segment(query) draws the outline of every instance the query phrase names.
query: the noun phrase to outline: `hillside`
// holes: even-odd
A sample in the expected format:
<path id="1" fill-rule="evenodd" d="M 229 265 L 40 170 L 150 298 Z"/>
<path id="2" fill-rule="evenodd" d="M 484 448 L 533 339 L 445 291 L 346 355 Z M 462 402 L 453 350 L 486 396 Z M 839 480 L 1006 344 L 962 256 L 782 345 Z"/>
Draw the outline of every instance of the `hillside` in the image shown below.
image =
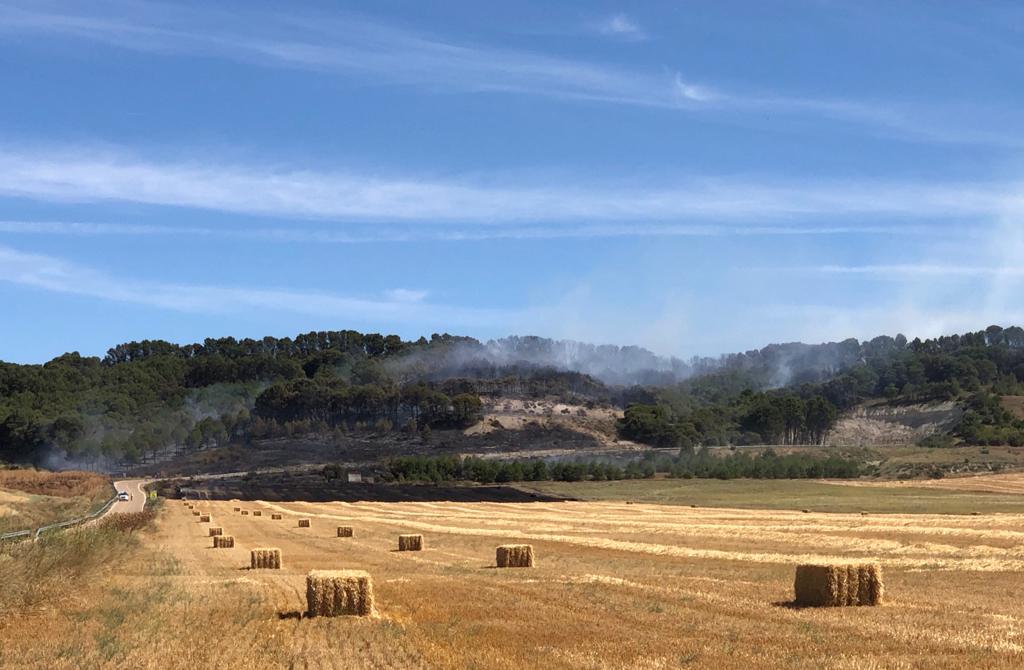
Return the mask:
<path id="1" fill-rule="evenodd" d="M 1024 330 L 992 326 L 984 331 L 921 341 L 898 336 L 812 345 L 791 342 L 712 359 L 668 360 L 634 347 L 598 346 L 532 337 L 515 337 L 485 343 L 447 334 L 406 342 L 396 336 L 342 331 L 311 333 L 290 338 L 208 339 L 200 344 L 180 345 L 159 341 L 132 342 L 113 347 L 102 360 L 69 353 L 42 365 L 0 364 L 0 460 L 111 469 L 142 461 L 162 462 L 229 446 L 235 451 L 279 444 L 294 462 L 307 444 L 317 445 L 326 460 L 345 460 L 353 454 L 384 457 L 440 448 L 447 453 L 561 453 L 640 445 L 686 450 L 715 445 L 908 443 L 931 439 L 935 444 L 1024 444 L 1024 423 L 1008 409 L 1024 375 Z M 917 417 L 914 407 L 944 407 L 933 419 Z"/>

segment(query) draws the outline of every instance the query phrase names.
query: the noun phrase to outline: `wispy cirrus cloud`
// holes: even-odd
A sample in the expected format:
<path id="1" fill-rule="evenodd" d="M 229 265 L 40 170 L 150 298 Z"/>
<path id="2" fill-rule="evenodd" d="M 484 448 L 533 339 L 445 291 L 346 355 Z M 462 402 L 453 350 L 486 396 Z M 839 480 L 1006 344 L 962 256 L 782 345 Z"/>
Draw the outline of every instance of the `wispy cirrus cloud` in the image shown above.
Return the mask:
<path id="1" fill-rule="evenodd" d="M 150 237 L 200 237 L 328 244 L 356 244 L 382 242 L 411 242 L 433 240 L 454 242 L 502 239 L 531 240 L 633 237 L 752 237 L 886 236 L 905 237 L 935 236 L 944 232 L 932 226 L 914 224 L 892 225 L 781 225 L 777 226 L 747 225 L 742 226 L 633 223 L 627 224 L 598 224 L 464 227 L 436 226 L 411 230 L 407 228 L 371 226 L 364 230 L 313 228 L 299 226 L 277 227 L 246 226 L 241 228 L 227 226 L 159 225 L 98 222 L 27 221 L 0 221 L 0 233 L 27 235 Z M 970 233 L 954 232 L 959 237 L 971 237 Z"/>
<path id="2" fill-rule="evenodd" d="M 450 324 L 467 327 L 515 322 L 517 316 L 506 310 L 458 307 L 426 302 L 427 291 L 403 288 L 388 290 L 377 296 L 356 297 L 320 292 L 311 292 L 272 288 L 234 287 L 138 280 L 114 276 L 100 270 L 48 255 L 23 252 L 13 248 L 0 246 L 0 281 L 57 293 L 146 306 L 159 309 L 190 313 L 228 314 L 254 309 L 286 313 L 310 314 L 326 319 L 336 318 L 369 322 L 403 323 L 421 325 L 425 323 Z"/>
<path id="3" fill-rule="evenodd" d="M 265 216 L 428 225 L 461 223 L 475 226 L 546 222 L 549 228 L 565 223 L 590 224 L 626 223 L 667 224 L 713 221 L 720 223 L 774 223 L 827 217 L 833 226 L 846 217 L 892 217 L 936 221 L 990 217 L 1024 203 L 1024 194 L 1012 183 L 950 183 L 867 180 L 763 180 L 731 178 L 632 179 L 629 183 L 547 179 L 544 184 L 512 180 L 369 175 L 358 171 L 330 171 L 222 162 L 204 156 L 203 160 L 148 160 L 120 150 L 90 148 L 46 149 L 5 149 L 0 145 L 0 196 L 59 202 L 127 202 Z"/>
<path id="4" fill-rule="evenodd" d="M 930 262 L 902 264 L 845 266 L 841 265 L 825 265 L 802 269 L 807 271 L 825 274 L 852 275 L 882 280 L 901 280 L 914 277 L 959 279 L 981 277 L 986 278 L 1003 276 L 1007 277 L 1011 276 L 1024 277 L 1024 267 L 1016 267 L 981 265 L 966 265 L 955 263 L 945 263 Z"/>
<path id="5" fill-rule="evenodd" d="M 712 114 L 721 120 L 726 113 L 739 123 L 761 124 L 768 114 L 820 119 L 862 127 L 873 133 L 915 141 L 978 144 L 1020 147 L 1023 142 L 1015 125 L 984 123 L 985 111 L 975 106 L 964 123 L 950 122 L 950 112 L 937 100 L 925 106 L 886 100 L 861 100 L 827 95 L 766 90 L 760 82 L 745 88 L 694 79 L 688 67 L 668 64 L 653 70 L 562 57 L 528 50 L 473 44 L 444 39 L 352 15 L 325 15 L 299 9 L 285 14 L 251 10 L 243 17 L 208 6 L 197 8 L 141 2 L 93 3 L 86 5 L 60 1 L 42 4 L 17 0 L 0 4 L 0 39 L 30 36 L 84 40 L 138 52 L 217 58 L 257 66 L 294 68 L 332 75 L 356 77 L 377 84 L 413 86 L 432 91 L 480 92 L 535 95 L 554 99 L 586 101 Z M 643 31 L 624 15 L 614 15 L 601 24 L 608 34 L 637 37 Z"/>
<path id="6" fill-rule="evenodd" d="M 189 9 L 139 2 L 109 6 L 97 2 L 85 13 L 79 5 L 58 3 L 47 11 L 26 3 L 0 3 L 0 36 L 31 34 L 87 40 L 126 50 L 172 55 L 201 55 L 254 65 L 297 68 L 325 73 L 373 78 L 373 82 L 426 87 L 430 90 L 516 93 L 652 107 L 685 108 L 699 101 L 678 93 L 682 73 L 662 71 L 648 73 L 528 51 L 447 41 L 352 15 L 321 15 L 298 11 L 286 15 L 250 12 L 245 21 L 212 8 Z M 711 97 L 708 87 L 686 80 L 686 86 L 704 91 L 704 100 Z"/>
<path id="7" fill-rule="evenodd" d="M 605 18 L 592 24 L 592 29 L 599 34 L 616 38 L 628 41 L 642 41 L 648 38 L 646 32 L 633 20 L 625 14 L 619 13 Z"/>

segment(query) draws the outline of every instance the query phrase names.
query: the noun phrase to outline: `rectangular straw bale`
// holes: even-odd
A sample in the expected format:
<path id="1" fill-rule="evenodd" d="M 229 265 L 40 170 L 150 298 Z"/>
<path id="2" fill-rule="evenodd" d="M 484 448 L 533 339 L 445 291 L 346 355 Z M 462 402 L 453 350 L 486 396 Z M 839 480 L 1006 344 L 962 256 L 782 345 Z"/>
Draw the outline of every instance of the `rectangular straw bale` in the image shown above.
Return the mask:
<path id="1" fill-rule="evenodd" d="M 233 511 L 236 512 L 240 512 L 241 510 L 241 508 L 239 507 L 233 507 Z"/>
<path id="2" fill-rule="evenodd" d="M 306 577 L 307 591 L 307 613 L 312 616 L 368 616 L 374 614 L 374 601 L 371 576 L 366 572 L 361 570 L 311 570 Z"/>
<path id="3" fill-rule="evenodd" d="M 233 536 L 218 535 L 213 537 L 213 548 L 234 548 L 234 540 Z"/>
<path id="4" fill-rule="evenodd" d="M 530 567 L 534 567 L 534 551 L 532 545 L 519 544 L 521 545 L 504 545 L 496 547 L 496 563 L 498 568 Z"/>
<path id="5" fill-rule="evenodd" d="M 258 510 L 254 511 L 253 511 L 252 515 L 257 517 L 262 516 L 262 511 Z"/>
<path id="6" fill-rule="evenodd" d="M 211 521 L 211 516 L 207 514 L 208 515 L 200 515 L 199 520 L 200 523 L 210 523 Z"/>
<path id="7" fill-rule="evenodd" d="M 248 515 L 249 513 L 247 510 L 243 510 L 239 513 L 242 515 Z"/>
<path id="8" fill-rule="evenodd" d="M 209 527 L 208 531 L 210 537 L 218 536 L 223 535 L 223 527 Z"/>
<path id="9" fill-rule="evenodd" d="M 276 513 L 275 513 L 271 515 L 271 519 L 274 520 L 281 520 L 282 518 L 282 514 Z"/>
<path id="10" fill-rule="evenodd" d="M 423 536 L 419 534 L 405 534 L 403 535 L 399 535 L 399 545 L 398 547 L 399 551 L 421 551 L 423 548 Z"/>
<path id="11" fill-rule="evenodd" d="M 198 510 L 193 509 L 192 513 L 194 517 L 195 516 L 200 516 L 201 512 Z"/>
<path id="12" fill-rule="evenodd" d="M 353 537 L 353 528 L 349 526 L 337 526 L 337 537 Z"/>
<path id="13" fill-rule="evenodd" d="M 251 550 L 251 569 L 281 569 L 281 551 L 277 548 L 256 548 Z"/>
<path id="14" fill-rule="evenodd" d="M 299 519 L 298 522 L 298 527 L 306 527 L 306 528 L 310 527 L 310 520 L 308 519 Z"/>
<path id="15" fill-rule="evenodd" d="M 877 564 L 829 564 L 823 565 L 803 564 L 797 566 L 794 583 L 795 603 L 800 606 L 873 606 L 882 604 L 884 595 L 884 586 L 881 566 Z"/>

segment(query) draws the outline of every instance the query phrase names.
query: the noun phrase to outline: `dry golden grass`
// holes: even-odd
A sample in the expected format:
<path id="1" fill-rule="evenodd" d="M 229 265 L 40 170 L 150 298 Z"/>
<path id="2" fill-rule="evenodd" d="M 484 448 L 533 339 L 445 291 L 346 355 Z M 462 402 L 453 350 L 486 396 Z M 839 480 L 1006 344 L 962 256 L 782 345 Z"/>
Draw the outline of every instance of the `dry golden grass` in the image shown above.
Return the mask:
<path id="1" fill-rule="evenodd" d="M 20 469 L 16 470 L 0 470 L 0 533 L 17 530 L 22 530 L 83 516 L 96 509 L 114 494 L 114 488 L 108 477 L 88 472 L 52 472 Z"/>
<path id="2" fill-rule="evenodd" d="M 323 520 L 306 530 L 293 523 L 265 524 L 248 516 L 233 521 L 234 548 L 212 551 L 203 538 L 206 530 L 179 507 L 163 510 L 155 534 L 138 534 L 142 547 L 117 558 L 116 568 L 40 614 L 0 619 L 0 666 L 41 668 L 134 667 L 470 668 L 530 667 L 587 669 L 610 668 L 1024 668 L 1024 621 L 1020 572 L 1024 570 L 1024 516 L 1015 514 L 970 516 L 811 513 L 637 504 L 571 503 L 263 503 L 263 508 L 291 519 Z M 794 568 L 799 563 L 880 563 L 885 569 L 885 607 L 793 608 Z M 372 575 L 378 617 L 304 617 L 309 570 L 363 569 Z M 493 570 L 496 544 L 530 542 L 544 559 L 532 570 Z M 245 571 L 253 547 L 279 547 L 289 560 L 281 570 Z M 411 554 L 392 551 L 395 534 L 409 530 L 431 535 L 431 551 Z M 339 553 L 335 530 L 340 522 L 358 526 L 361 532 Z M 213 516 L 231 510 L 230 503 L 210 502 Z"/>
<path id="3" fill-rule="evenodd" d="M 913 487 L 917 488 L 934 489 L 952 491 L 962 491 L 1007 494 L 1024 494 L 1024 472 L 1013 473 L 952 477 L 933 480 L 917 481 L 913 482 Z M 903 482 L 893 481 L 866 483 L 861 485 L 875 486 L 889 488 L 907 486 Z"/>
<path id="4" fill-rule="evenodd" d="M 32 494 L 59 497 L 80 497 L 93 498 L 98 495 L 105 499 L 113 495 L 110 477 L 96 473 L 79 471 L 52 472 L 39 470 L 17 469 L 19 470 L 0 470 L 0 489 L 8 489 Z"/>

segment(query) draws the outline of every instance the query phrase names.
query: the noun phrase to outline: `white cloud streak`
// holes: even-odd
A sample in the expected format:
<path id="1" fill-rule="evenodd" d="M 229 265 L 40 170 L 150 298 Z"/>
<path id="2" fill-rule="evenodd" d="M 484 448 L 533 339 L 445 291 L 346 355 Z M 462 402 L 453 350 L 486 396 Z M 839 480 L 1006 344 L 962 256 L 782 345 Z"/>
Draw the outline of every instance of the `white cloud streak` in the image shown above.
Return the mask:
<path id="1" fill-rule="evenodd" d="M 102 12 L 103 4 L 89 5 L 94 13 L 82 14 L 79 6 L 57 4 L 58 10 L 45 11 L 17 3 L 0 4 L 0 35 L 38 34 L 87 40 L 126 50 L 172 55 L 199 55 L 264 66 L 288 67 L 321 72 L 369 77 L 375 82 L 428 87 L 435 90 L 523 93 L 566 99 L 590 100 L 650 107 L 682 108 L 695 100 L 677 94 L 676 73 L 661 72 L 650 74 L 519 50 L 453 43 L 353 16 L 320 16 L 299 12 L 284 15 L 247 12 L 245 22 L 212 9 L 188 10 L 140 2 L 117 5 L 115 11 Z"/>
<path id="2" fill-rule="evenodd" d="M 971 124 L 951 124 L 938 101 L 926 107 L 888 102 L 843 99 L 825 96 L 732 90 L 692 79 L 671 65 L 654 72 L 542 54 L 529 51 L 452 42 L 352 16 L 326 16 L 297 11 L 285 15 L 247 12 L 244 17 L 212 9 L 187 8 L 143 2 L 89 3 L 90 13 L 82 12 L 82 5 L 63 2 L 49 3 L 41 10 L 39 3 L 11 2 L 0 4 L 0 37 L 40 36 L 73 38 L 139 52 L 217 58 L 251 65 L 292 68 L 361 78 L 372 83 L 414 86 L 437 91 L 520 93 L 565 100 L 586 100 L 615 104 L 717 114 L 735 113 L 751 123 L 764 123 L 765 114 L 812 117 L 870 128 L 873 133 L 918 141 L 1021 146 L 1015 127 L 1005 131 L 980 123 L 982 109 L 971 115 Z M 605 28 L 628 36 L 631 23 L 624 17 L 612 17 Z"/>
<path id="3" fill-rule="evenodd" d="M 624 14 L 619 13 L 608 17 L 593 24 L 594 30 L 599 34 L 629 41 L 642 41 L 647 39 L 647 34 L 636 22 Z"/>
<path id="4" fill-rule="evenodd" d="M 296 291 L 287 289 L 261 289 L 131 280 L 112 276 L 92 268 L 47 255 L 25 253 L 12 248 L 0 246 L 0 281 L 57 293 L 113 301 L 187 313 L 242 313 L 254 309 L 314 315 L 326 319 L 346 319 L 350 321 L 450 325 L 457 327 L 477 327 L 499 323 L 514 323 L 517 317 L 509 312 L 496 309 L 471 309 L 426 303 L 426 291 L 407 289 L 395 289 L 385 292 L 382 297 L 348 297 L 325 293 Z"/>
<path id="5" fill-rule="evenodd" d="M 826 274 L 863 276 L 869 278 L 883 280 L 900 280 L 914 277 L 955 279 L 960 278 L 1024 276 L 1024 268 L 980 265 L 960 265 L 953 263 L 921 263 L 916 264 L 865 265 L 855 266 L 826 265 L 804 269 L 808 271 Z"/>
<path id="6" fill-rule="evenodd" d="M 381 242 L 412 242 L 430 240 L 459 242 L 499 239 L 556 239 L 642 237 L 764 237 L 775 236 L 806 237 L 862 235 L 897 236 L 934 236 L 943 232 L 931 226 L 909 224 L 893 226 L 823 226 L 817 225 L 795 226 L 726 226 L 716 225 L 630 224 L 495 227 L 491 226 L 472 228 L 433 227 L 411 231 L 378 226 L 362 232 L 355 232 L 296 227 L 220 227 L 48 221 L 0 221 L 0 233 L 19 235 L 54 235 L 91 237 L 104 236 L 137 237 L 200 237 L 336 244 L 357 244 Z M 972 237 L 968 234 L 956 232 L 957 237 Z"/>
<path id="7" fill-rule="evenodd" d="M 0 195 L 54 202 L 126 202 L 202 209 L 241 214 L 330 220 L 428 224 L 589 223 L 630 222 L 669 223 L 712 221 L 720 223 L 755 222 L 761 225 L 783 221 L 826 218 L 832 223 L 844 217 L 895 217 L 938 220 L 988 217 L 1024 203 L 1020 189 L 1012 184 L 956 183 L 902 183 L 890 181 L 759 181 L 736 179 L 684 179 L 652 185 L 601 183 L 572 183 L 541 185 L 464 179 L 372 176 L 350 171 L 321 171 L 221 163 L 212 160 L 150 161 L 123 152 L 89 148 L 57 150 L 17 150 L 0 148 Z"/>

